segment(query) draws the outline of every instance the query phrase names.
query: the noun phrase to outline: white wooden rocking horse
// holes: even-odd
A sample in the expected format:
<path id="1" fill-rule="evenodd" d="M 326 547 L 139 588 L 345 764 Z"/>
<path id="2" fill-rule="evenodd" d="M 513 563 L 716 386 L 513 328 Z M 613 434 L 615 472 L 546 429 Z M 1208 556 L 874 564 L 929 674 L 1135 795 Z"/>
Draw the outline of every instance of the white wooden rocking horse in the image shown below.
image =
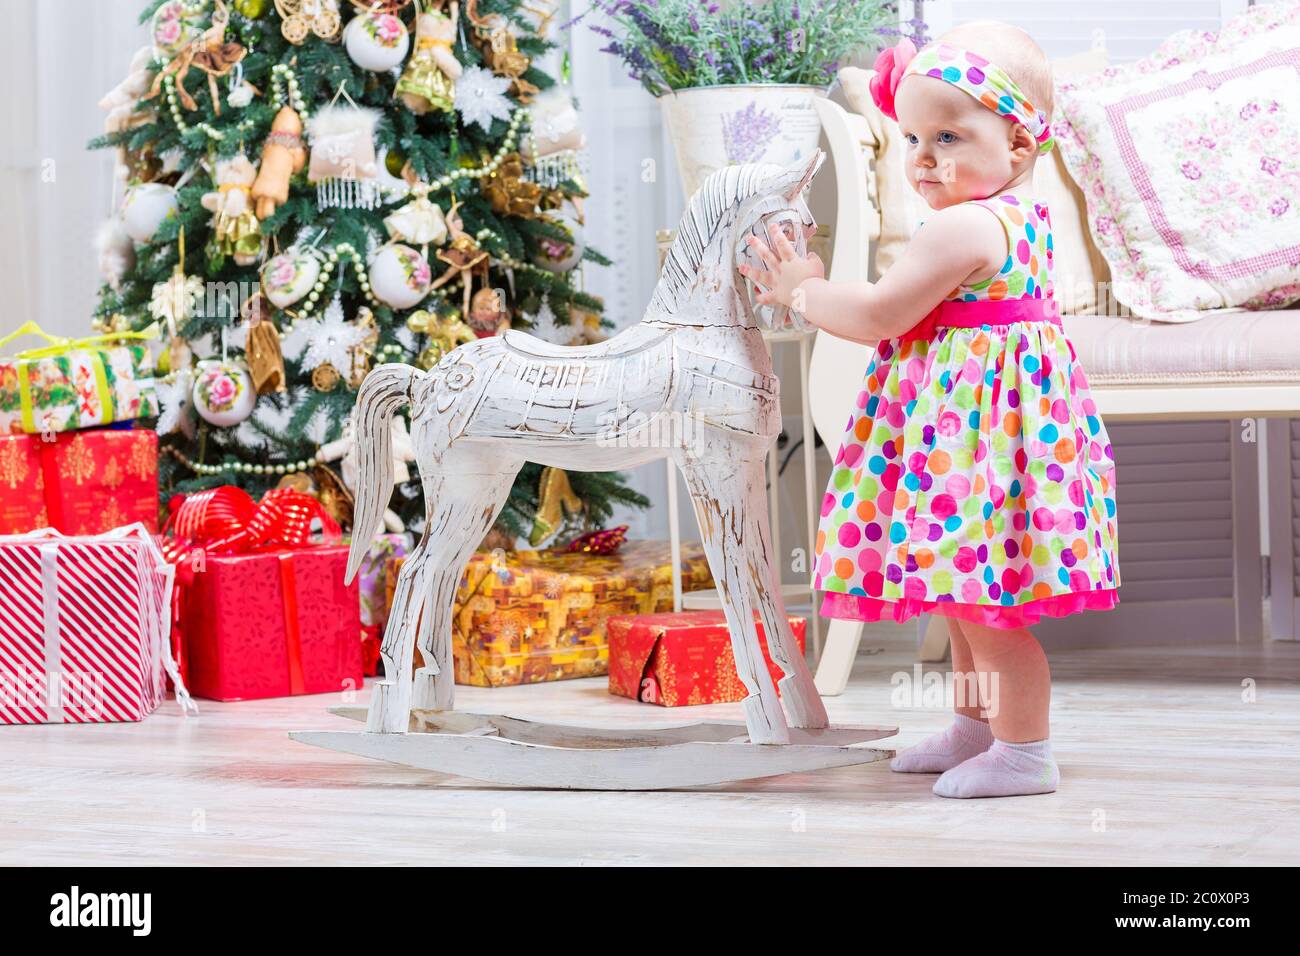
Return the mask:
<path id="1" fill-rule="evenodd" d="M 354 414 L 360 463 L 348 577 L 351 581 L 380 525 L 392 484 L 389 421 L 402 405 L 412 408 L 411 431 L 428 514 L 422 541 L 403 564 L 382 648 L 386 678 L 373 686 L 370 707 L 335 711 L 368 722 L 365 732 L 295 731 L 293 738 L 319 746 L 498 783 L 577 789 L 650 789 L 696 785 L 877 761 L 892 754 L 859 745 L 896 733 L 896 728 L 833 728 L 787 621 L 768 524 L 763 460 L 781 429 L 779 385 L 757 323 L 752 286 L 736 282 L 741 262 L 764 268 L 745 240 L 753 234 L 769 245 L 768 224 L 777 223 L 802 254 L 816 225 L 802 195 L 826 157 L 822 150 L 789 166 L 749 164 L 718 169 L 692 196 L 643 322 L 599 344 L 556 346 L 517 330 L 461 345 L 427 372 L 402 364 L 380 365 L 364 379 Z M 524 461 L 578 470 L 621 470 L 671 455 L 685 476 L 730 632 L 738 675 L 747 690 L 743 722 L 717 722 L 633 731 L 542 724 L 505 717 L 453 714 L 452 617 L 455 593 L 466 562 L 495 520 Z M 763 659 L 754 620 L 756 607 L 782 675 L 777 692 Z M 785 309 L 756 310 L 775 326 L 804 321 Z M 425 665 L 411 674 L 416 631 Z"/>

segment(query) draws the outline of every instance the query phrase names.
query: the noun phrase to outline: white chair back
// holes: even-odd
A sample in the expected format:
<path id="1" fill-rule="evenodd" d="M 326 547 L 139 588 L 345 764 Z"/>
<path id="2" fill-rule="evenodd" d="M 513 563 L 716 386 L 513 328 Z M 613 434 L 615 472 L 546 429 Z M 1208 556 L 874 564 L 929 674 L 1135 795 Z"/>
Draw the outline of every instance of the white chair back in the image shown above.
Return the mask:
<path id="1" fill-rule="evenodd" d="M 833 281 L 868 281 L 870 242 L 879 236 L 880 216 L 874 198 L 873 171 L 868 160 L 876 141 L 865 120 L 826 97 L 814 101 L 826 135 L 835 172 L 837 203 L 829 279 Z M 809 405 L 816 430 L 834 458 L 846 427 L 852 403 L 860 389 L 874 349 L 818 330 L 810 363 Z"/>

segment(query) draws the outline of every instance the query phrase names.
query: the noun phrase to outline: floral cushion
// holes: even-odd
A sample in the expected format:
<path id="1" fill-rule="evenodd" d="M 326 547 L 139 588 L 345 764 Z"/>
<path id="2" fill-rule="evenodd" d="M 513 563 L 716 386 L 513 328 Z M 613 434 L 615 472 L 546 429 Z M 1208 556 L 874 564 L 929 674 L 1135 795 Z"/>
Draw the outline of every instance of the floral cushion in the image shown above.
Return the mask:
<path id="1" fill-rule="evenodd" d="M 1087 82 L 1062 84 L 1057 91 L 1055 131 L 1064 160 L 1086 197 L 1090 232 L 1111 268 L 1114 296 L 1141 318 L 1190 322 L 1209 310 L 1278 308 L 1300 299 L 1300 4 L 1269 4 L 1252 8 L 1216 32 L 1183 31 L 1170 38 L 1150 57 L 1122 67 L 1112 67 Z"/>

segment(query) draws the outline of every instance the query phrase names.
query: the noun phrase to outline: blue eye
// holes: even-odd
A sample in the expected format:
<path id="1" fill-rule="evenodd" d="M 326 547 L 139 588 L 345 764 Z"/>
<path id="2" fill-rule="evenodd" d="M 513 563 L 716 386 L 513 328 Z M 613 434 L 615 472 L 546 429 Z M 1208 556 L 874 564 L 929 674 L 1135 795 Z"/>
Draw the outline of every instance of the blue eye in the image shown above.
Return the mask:
<path id="1" fill-rule="evenodd" d="M 939 134 L 939 141 L 946 144 L 954 142 L 958 139 L 952 132 L 944 131 Z"/>
<path id="2" fill-rule="evenodd" d="M 915 145 L 916 139 L 915 135 L 908 132 L 905 136 L 905 141 L 911 145 Z"/>

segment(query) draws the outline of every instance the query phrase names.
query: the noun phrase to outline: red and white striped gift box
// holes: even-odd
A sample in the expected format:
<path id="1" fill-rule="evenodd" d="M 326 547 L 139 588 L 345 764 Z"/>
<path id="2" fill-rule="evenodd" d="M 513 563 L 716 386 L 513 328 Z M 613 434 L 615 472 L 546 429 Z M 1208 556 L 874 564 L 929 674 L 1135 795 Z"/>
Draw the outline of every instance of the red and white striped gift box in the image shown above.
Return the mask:
<path id="1" fill-rule="evenodd" d="M 111 722 L 142 720 L 166 698 L 165 674 L 171 676 L 183 711 L 195 710 L 171 657 L 169 641 L 171 596 L 174 571 L 145 527 L 138 523 L 97 536 L 66 537 L 51 529 L 0 538 L 0 724 Z"/>

